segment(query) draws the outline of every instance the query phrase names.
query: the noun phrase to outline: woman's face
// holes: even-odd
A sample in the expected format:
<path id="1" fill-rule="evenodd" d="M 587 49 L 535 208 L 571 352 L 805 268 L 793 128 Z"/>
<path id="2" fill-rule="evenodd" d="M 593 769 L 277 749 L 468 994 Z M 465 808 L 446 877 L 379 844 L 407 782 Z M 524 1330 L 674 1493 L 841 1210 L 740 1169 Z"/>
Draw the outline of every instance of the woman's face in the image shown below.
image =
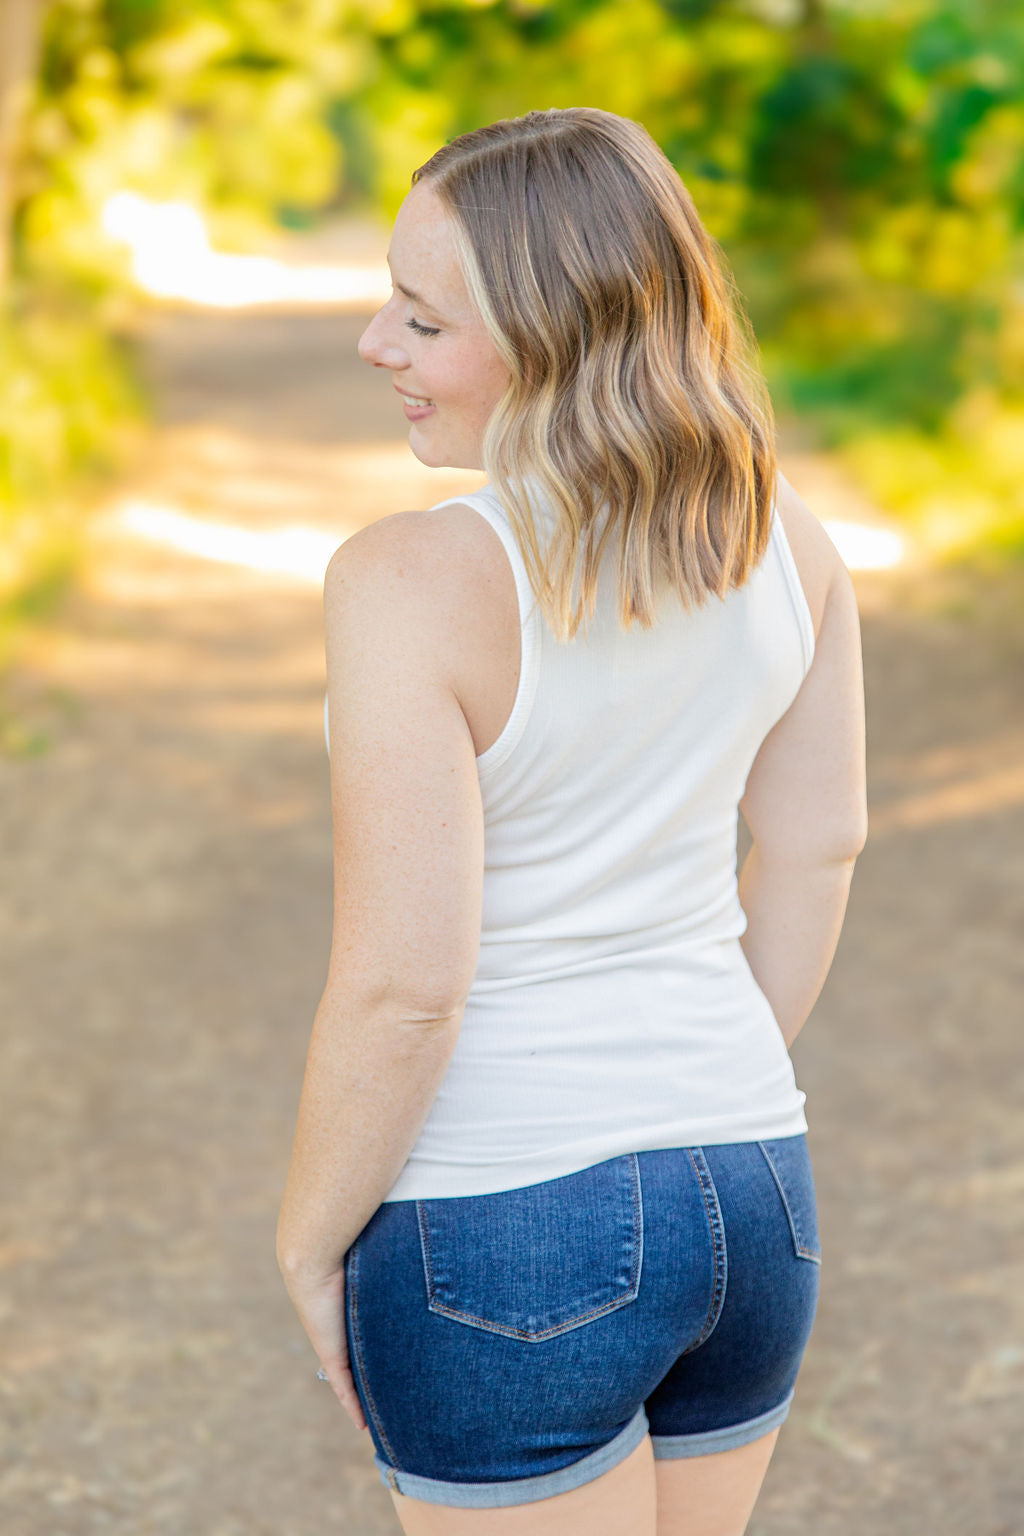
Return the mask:
<path id="1" fill-rule="evenodd" d="M 394 291 L 390 300 L 379 310 L 361 337 L 357 349 L 362 360 L 391 372 L 394 386 L 405 394 L 432 402 L 427 409 L 406 406 L 402 394 L 395 394 L 395 406 L 412 421 L 409 443 L 414 454 L 425 466 L 482 469 L 482 442 L 485 426 L 510 377 L 473 305 L 457 262 L 448 216 L 428 183 L 416 183 L 405 198 L 395 221 L 388 257 Z"/>

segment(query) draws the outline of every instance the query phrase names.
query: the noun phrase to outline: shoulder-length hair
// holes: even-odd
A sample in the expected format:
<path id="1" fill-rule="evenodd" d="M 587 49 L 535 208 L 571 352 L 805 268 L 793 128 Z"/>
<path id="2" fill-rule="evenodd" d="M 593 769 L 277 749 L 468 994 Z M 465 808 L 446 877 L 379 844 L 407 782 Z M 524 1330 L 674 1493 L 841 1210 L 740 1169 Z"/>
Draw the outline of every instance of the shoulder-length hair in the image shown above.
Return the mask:
<path id="1" fill-rule="evenodd" d="M 463 134 L 448 142 L 412 175 L 412 184 L 428 182 L 448 213 L 466 287 L 512 377 L 484 432 L 482 464 L 510 520 L 536 597 L 556 637 L 569 640 L 594 609 L 602 552 L 615 527 L 618 531 L 618 623 L 650 628 L 656 619 L 656 587 L 667 578 L 687 609 L 742 585 L 767 546 L 776 479 L 773 411 L 757 361 L 757 343 L 720 247 L 705 229 L 675 168 L 641 124 L 608 111 L 586 107 L 532 111 Z M 532 484 L 555 515 L 550 549 L 542 554 L 527 487 Z M 582 553 L 581 594 L 575 607 L 572 593 Z"/>

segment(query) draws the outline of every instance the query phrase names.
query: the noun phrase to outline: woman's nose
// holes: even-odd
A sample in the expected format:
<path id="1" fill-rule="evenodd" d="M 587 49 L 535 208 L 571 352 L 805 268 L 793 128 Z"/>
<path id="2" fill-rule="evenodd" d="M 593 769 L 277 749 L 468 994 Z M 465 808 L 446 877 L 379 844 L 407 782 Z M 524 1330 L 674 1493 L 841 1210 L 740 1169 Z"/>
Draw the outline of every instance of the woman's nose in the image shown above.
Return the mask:
<path id="1" fill-rule="evenodd" d="M 400 367 L 405 363 L 404 353 L 391 336 L 389 326 L 381 310 L 371 321 L 362 335 L 357 345 L 358 354 L 363 361 L 377 366 Z"/>

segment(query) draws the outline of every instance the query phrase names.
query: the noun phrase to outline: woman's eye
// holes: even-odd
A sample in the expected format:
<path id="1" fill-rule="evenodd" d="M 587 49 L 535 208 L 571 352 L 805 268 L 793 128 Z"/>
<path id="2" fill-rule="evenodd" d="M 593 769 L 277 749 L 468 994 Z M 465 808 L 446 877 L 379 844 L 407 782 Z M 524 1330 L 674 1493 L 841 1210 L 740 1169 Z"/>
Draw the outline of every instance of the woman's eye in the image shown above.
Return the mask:
<path id="1" fill-rule="evenodd" d="M 432 328 L 424 326 L 414 319 L 410 319 L 405 323 L 418 334 L 426 336 L 433 336 L 439 333 L 438 328 Z"/>

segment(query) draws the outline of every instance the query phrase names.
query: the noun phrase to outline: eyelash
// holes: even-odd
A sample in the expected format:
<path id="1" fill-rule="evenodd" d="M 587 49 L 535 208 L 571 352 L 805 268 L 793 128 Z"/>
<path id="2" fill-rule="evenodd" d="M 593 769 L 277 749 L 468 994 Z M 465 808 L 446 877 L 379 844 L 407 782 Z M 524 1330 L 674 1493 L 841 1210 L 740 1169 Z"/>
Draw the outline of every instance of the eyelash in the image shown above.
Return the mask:
<path id="1" fill-rule="evenodd" d="M 438 329 L 426 327 L 422 325 L 413 318 L 405 322 L 408 326 L 418 334 L 425 336 L 433 336 L 440 333 Z"/>

